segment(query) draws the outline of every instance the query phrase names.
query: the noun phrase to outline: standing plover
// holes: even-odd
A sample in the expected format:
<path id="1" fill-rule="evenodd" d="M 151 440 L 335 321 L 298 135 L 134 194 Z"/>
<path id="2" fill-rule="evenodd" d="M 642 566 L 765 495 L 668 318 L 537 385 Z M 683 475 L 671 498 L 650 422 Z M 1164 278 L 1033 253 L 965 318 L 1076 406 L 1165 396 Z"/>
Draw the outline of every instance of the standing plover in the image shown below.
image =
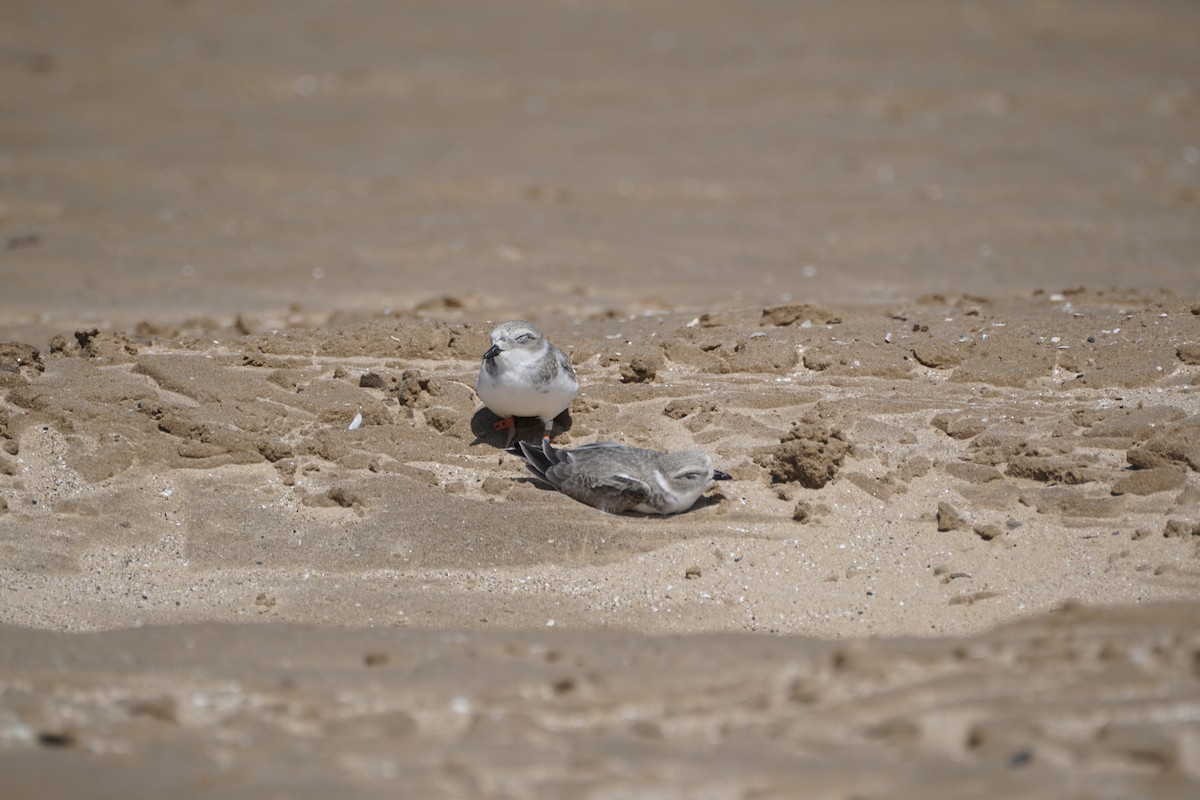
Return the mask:
<path id="1" fill-rule="evenodd" d="M 554 419 L 568 407 L 578 391 L 579 385 L 568 357 L 548 340 L 537 326 L 527 321 L 509 321 L 496 326 L 491 333 L 492 346 L 484 354 L 476 383 L 476 392 L 484 404 L 501 419 L 496 428 L 510 428 L 506 447 L 511 446 L 515 434 L 514 417 L 537 417 L 544 422 L 546 437 L 550 434 Z"/>
<path id="2" fill-rule="evenodd" d="M 555 448 L 544 439 L 540 447 L 520 441 L 520 448 L 530 471 L 547 484 L 576 500 L 613 514 L 631 510 L 648 514 L 671 514 L 686 510 L 717 480 L 730 480 L 732 476 L 714 469 L 707 453 L 692 451 L 666 453 L 605 442 L 583 445 L 570 451 Z"/>

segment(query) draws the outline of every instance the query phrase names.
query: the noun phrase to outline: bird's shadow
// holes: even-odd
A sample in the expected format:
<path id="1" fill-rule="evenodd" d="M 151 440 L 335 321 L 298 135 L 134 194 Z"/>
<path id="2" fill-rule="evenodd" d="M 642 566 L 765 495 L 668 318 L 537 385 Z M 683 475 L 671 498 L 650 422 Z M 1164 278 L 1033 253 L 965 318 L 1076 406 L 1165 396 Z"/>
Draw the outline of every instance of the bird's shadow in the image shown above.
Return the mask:
<path id="1" fill-rule="evenodd" d="M 680 512 L 680 515 L 689 513 L 720 504 L 729 500 L 725 495 L 718 491 L 710 495 L 706 494 L 700 496 L 692 506 L 684 512 Z"/>
<path id="2" fill-rule="evenodd" d="M 473 415 L 470 425 L 474 438 L 470 445 L 489 444 L 501 450 L 507 449 L 513 451 L 519 441 L 539 443 L 545 433 L 544 425 L 539 418 L 515 417 L 516 434 L 511 447 L 504 447 L 508 437 L 507 428 L 496 429 L 495 424 L 503 420 L 484 406 Z M 554 419 L 553 433 L 557 434 L 570 430 L 572 423 L 570 411 L 566 410 Z"/>

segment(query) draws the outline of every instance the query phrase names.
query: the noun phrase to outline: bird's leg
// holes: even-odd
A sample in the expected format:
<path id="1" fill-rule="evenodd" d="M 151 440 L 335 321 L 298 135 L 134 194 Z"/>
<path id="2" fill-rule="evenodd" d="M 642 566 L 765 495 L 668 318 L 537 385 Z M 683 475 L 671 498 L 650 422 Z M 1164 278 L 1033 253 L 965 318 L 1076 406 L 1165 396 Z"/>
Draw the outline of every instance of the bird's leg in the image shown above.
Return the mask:
<path id="1" fill-rule="evenodd" d="M 494 422 L 493 429 L 497 431 L 508 429 L 507 439 L 506 440 L 505 449 L 511 448 L 516 432 L 515 418 L 511 416 Z"/>
<path id="2" fill-rule="evenodd" d="M 553 418 L 544 422 L 544 434 L 542 440 L 544 444 L 550 441 L 552 436 Z"/>

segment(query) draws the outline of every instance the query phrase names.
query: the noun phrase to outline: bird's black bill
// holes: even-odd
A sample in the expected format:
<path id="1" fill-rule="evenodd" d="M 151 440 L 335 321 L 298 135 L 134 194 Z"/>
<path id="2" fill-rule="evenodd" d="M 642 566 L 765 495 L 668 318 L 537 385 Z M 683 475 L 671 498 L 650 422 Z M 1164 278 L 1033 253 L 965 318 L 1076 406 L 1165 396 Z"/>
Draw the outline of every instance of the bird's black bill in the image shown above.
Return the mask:
<path id="1" fill-rule="evenodd" d="M 502 352 L 498 345 L 494 345 L 486 351 L 483 358 L 488 360 L 493 359 Z"/>
<path id="2" fill-rule="evenodd" d="M 714 480 L 732 480 L 732 476 L 722 471 L 714 470 L 713 477 Z"/>

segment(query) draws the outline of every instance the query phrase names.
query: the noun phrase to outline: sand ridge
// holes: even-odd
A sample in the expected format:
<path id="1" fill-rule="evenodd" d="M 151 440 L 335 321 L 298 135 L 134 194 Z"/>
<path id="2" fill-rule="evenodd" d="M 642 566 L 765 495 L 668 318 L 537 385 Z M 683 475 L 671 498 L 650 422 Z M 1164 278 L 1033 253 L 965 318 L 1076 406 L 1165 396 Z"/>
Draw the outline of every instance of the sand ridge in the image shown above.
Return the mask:
<path id="1" fill-rule="evenodd" d="M 891 797 L 964 796 L 979 790 L 1023 797 L 1187 797 L 1195 785 L 1197 603 L 1099 610 L 1069 607 L 967 639 L 841 643 L 789 637 L 650 637 L 615 634 L 338 630 L 308 626 L 174 626 L 75 636 L 5 628 L 0 668 L 9 683 L 3 764 L 8 790 L 22 796 L 72 791 L 72 769 L 87 769 L 90 796 L 111 797 L 171 789 L 187 796 L 252 796 L 265 790 L 316 798 L 335 790 L 365 797 L 388 796 L 396 787 L 425 796 L 513 797 L 640 792 L 677 796 L 886 794 Z"/>

